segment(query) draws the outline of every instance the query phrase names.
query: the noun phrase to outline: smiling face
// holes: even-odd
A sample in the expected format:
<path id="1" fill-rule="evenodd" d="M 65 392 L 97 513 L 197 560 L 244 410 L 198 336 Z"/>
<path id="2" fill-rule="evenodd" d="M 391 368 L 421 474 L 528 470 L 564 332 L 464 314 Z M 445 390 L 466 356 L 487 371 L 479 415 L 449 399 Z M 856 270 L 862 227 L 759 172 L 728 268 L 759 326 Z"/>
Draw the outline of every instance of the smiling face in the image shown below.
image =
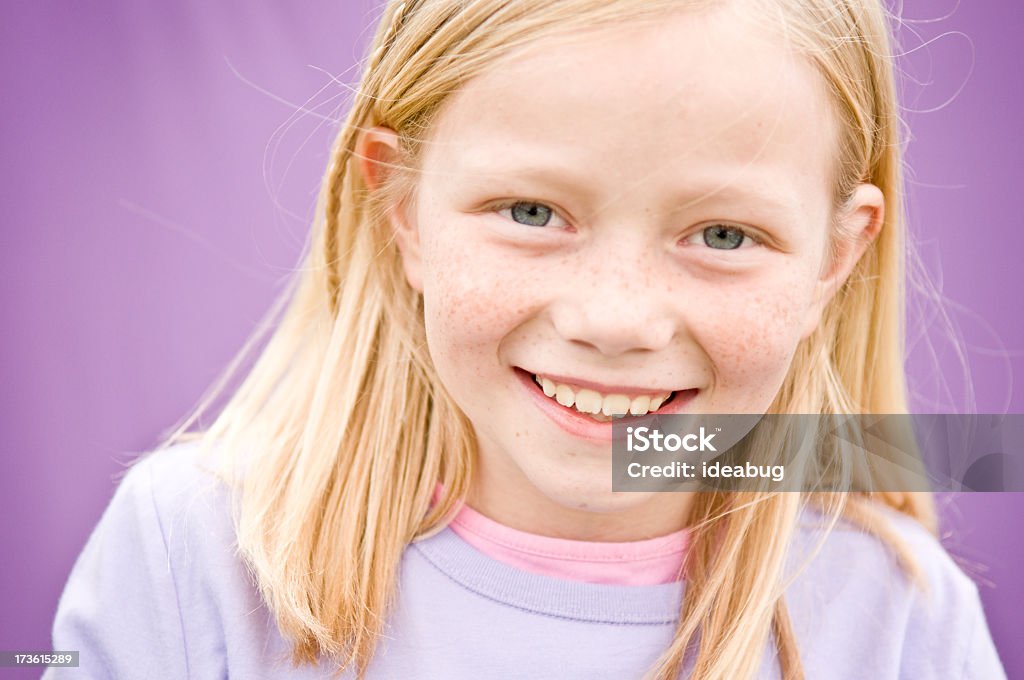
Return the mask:
<path id="1" fill-rule="evenodd" d="M 603 511 L 602 527 L 643 522 L 649 534 L 679 527 L 655 519 L 683 506 L 683 494 L 611 493 L 610 423 L 604 413 L 644 412 L 669 395 L 659 413 L 763 413 L 769 408 L 786 375 L 799 341 L 816 328 L 822 307 L 864 248 L 842 250 L 839 262 L 825 262 L 833 215 L 831 204 L 836 128 L 824 86 L 807 58 L 787 52 L 779 39 L 726 9 L 674 15 L 656 26 L 636 24 L 530 45 L 467 84 L 444 104 L 424 145 L 414 209 L 394 217 L 409 281 L 423 293 L 428 346 L 440 379 L 475 427 L 480 455 L 472 503 L 486 513 L 519 528 L 565 535 L 563 527 Z M 881 221 L 881 193 L 863 185 L 844 219 L 848 229 L 871 236 Z M 393 141 L 378 129 L 363 140 L 365 156 L 380 159 Z M 600 410 L 596 418 L 578 412 Z"/>

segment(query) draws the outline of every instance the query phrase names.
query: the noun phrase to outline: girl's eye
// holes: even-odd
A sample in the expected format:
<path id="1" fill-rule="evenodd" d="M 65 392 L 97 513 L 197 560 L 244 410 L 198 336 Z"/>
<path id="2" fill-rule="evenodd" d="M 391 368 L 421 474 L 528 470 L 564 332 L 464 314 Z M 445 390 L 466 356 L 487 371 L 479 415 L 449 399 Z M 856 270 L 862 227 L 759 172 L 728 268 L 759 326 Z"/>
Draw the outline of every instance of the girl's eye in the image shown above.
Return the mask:
<path id="1" fill-rule="evenodd" d="M 554 211 L 546 205 L 539 203 L 522 201 L 496 206 L 496 210 L 501 214 L 508 212 L 511 219 L 520 224 L 533 227 L 543 227 L 548 225 L 552 218 L 556 216 Z"/>
<path id="2" fill-rule="evenodd" d="M 712 249 L 727 250 L 738 249 L 742 247 L 750 247 L 756 244 L 755 239 L 750 236 L 741 228 L 722 224 L 715 224 L 707 227 L 700 232 L 704 243 Z"/>

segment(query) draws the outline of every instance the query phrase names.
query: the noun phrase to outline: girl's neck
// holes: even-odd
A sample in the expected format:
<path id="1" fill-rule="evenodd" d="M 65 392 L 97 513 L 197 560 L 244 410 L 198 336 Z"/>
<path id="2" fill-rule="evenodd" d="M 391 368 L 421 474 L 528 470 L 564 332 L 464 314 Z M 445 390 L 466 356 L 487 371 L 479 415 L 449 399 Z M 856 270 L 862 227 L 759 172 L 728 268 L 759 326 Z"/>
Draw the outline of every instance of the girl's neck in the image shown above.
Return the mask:
<path id="1" fill-rule="evenodd" d="M 693 498 L 693 493 L 652 493 L 640 503 L 632 503 L 619 509 L 612 507 L 596 511 L 581 507 L 567 507 L 552 500 L 535 488 L 514 490 L 488 485 L 481 480 L 470 492 L 467 503 L 476 512 L 510 529 L 543 537 L 594 542 L 622 542 L 646 540 L 675 533 L 686 527 Z M 639 494 L 621 494 L 618 499 L 632 500 Z"/>

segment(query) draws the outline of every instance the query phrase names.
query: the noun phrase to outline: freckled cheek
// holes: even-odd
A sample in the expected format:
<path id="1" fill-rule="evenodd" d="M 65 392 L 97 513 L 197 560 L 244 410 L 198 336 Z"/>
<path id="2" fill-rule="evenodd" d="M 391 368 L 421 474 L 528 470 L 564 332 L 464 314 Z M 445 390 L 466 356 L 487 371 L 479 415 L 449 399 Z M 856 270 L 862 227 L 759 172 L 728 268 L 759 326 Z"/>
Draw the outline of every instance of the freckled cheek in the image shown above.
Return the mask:
<path id="1" fill-rule="evenodd" d="M 792 285 L 762 286 L 757 293 L 733 296 L 732 302 L 720 305 L 707 316 L 707 323 L 700 325 L 699 341 L 714 365 L 719 379 L 728 384 L 739 384 L 758 379 L 774 379 L 784 374 L 799 341 L 804 317 L 810 302 L 809 292 L 794 281 Z"/>
<path id="2" fill-rule="evenodd" d="M 528 268 L 517 266 L 507 258 L 489 256 L 488 249 L 465 242 L 439 241 L 432 242 L 424 251 L 423 286 L 426 326 L 432 355 L 446 354 L 452 361 L 478 356 L 495 357 L 501 340 L 522 323 L 537 307 L 536 277 L 531 277 Z"/>

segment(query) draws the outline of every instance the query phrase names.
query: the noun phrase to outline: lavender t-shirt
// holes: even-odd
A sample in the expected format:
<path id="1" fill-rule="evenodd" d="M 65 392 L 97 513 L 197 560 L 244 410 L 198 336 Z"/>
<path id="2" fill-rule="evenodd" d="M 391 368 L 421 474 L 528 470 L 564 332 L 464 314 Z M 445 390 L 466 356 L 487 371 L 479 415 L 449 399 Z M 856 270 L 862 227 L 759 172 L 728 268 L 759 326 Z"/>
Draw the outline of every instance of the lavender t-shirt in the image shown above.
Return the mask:
<path id="1" fill-rule="evenodd" d="M 200 467 L 196 446 L 185 445 L 155 454 L 130 469 L 75 564 L 58 607 L 53 632 L 53 649 L 80 651 L 80 668 L 49 669 L 43 678 L 245 678 L 329 678 L 333 663 L 293 668 L 286 662 L 289 650 L 235 550 L 226 490 Z M 435 678 L 449 680 L 492 678 L 641 678 L 670 642 L 685 584 L 621 585 L 587 583 L 533 573 L 487 556 L 448 529 L 407 547 L 400 568 L 399 597 L 368 673 L 369 678 Z M 976 587 L 932 537 L 912 520 L 892 513 L 895 529 L 909 543 L 928 576 L 929 596 L 905 578 L 892 555 L 878 540 L 848 526 L 837 529 L 786 593 L 806 678 L 974 678 L 991 680 L 1005 677 L 986 625 Z M 820 535 L 815 516 L 806 516 L 793 546 L 794 566 L 812 551 Z M 772 647 L 766 644 L 760 678 L 779 678 Z"/>

